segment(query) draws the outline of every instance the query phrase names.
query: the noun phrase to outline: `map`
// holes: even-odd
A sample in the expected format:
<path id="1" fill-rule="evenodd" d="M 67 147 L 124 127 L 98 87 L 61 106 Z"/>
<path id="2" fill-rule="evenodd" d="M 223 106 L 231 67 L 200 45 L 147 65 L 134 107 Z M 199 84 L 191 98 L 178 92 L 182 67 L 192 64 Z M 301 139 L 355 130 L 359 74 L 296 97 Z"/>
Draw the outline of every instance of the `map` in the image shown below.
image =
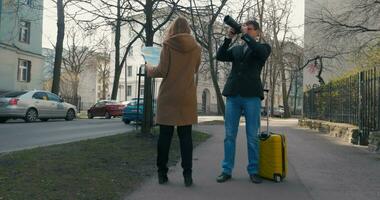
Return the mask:
<path id="1" fill-rule="evenodd" d="M 145 62 L 146 62 L 152 66 L 156 67 L 159 64 L 160 58 L 161 47 L 143 47 L 142 50 L 142 55 L 144 58 Z"/>

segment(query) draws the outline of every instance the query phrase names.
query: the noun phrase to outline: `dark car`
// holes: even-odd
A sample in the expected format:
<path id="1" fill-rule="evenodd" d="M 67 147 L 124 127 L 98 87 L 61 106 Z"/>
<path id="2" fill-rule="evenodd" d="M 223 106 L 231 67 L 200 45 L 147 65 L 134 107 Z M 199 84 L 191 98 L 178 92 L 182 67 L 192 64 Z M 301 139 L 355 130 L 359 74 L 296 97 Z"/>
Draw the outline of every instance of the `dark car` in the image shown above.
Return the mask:
<path id="1" fill-rule="evenodd" d="M 132 100 L 123 110 L 122 121 L 126 124 L 128 124 L 133 121 L 136 122 L 140 122 L 143 120 L 144 104 L 143 100 L 141 100 L 139 101 L 139 105 L 138 107 L 137 100 Z M 154 102 L 153 110 L 153 114 L 155 115 L 156 109 L 156 102 Z"/>
<path id="2" fill-rule="evenodd" d="M 102 100 L 104 101 L 100 101 L 95 104 L 87 111 L 87 115 L 89 119 L 100 116 L 104 116 L 106 119 L 110 119 L 112 117 L 120 116 L 122 115 L 122 111 L 125 106 L 121 103 L 115 101 L 107 100 Z"/>

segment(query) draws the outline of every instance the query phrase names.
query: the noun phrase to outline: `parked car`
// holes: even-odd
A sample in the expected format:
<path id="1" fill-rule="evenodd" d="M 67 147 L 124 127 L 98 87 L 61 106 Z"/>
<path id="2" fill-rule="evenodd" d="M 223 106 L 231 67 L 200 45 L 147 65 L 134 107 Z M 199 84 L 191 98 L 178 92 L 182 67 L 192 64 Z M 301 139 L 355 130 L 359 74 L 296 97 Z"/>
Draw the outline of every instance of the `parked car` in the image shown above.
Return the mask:
<path id="1" fill-rule="evenodd" d="M 263 116 L 267 117 L 267 108 L 265 106 L 261 106 L 261 116 Z"/>
<path id="2" fill-rule="evenodd" d="M 260 111 L 261 116 L 266 116 L 267 115 L 266 108 L 266 107 L 261 106 Z M 244 111 L 243 109 L 242 112 L 241 116 L 245 116 Z"/>
<path id="3" fill-rule="evenodd" d="M 122 121 L 126 124 L 128 124 L 133 121 L 136 122 L 140 122 L 143 120 L 144 104 L 143 100 L 140 100 L 139 103 L 139 107 L 137 104 L 137 100 L 132 100 L 123 110 Z M 153 113 L 155 116 L 156 108 L 156 103 L 154 100 Z"/>
<path id="4" fill-rule="evenodd" d="M 123 104 L 125 106 L 126 106 L 133 101 L 137 101 L 138 99 L 139 98 L 132 98 L 131 100 L 123 101 L 120 103 Z M 139 99 L 141 100 L 143 99 L 141 98 Z"/>
<path id="5" fill-rule="evenodd" d="M 25 120 L 25 122 L 32 122 L 38 119 L 42 121 L 47 121 L 53 118 L 63 118 L 68 121 L 73 120 L 76 116 L 77 110 L 75 106 L 71 104 L 63 102 L 63 99 L 52 93 L 47 91 L 39 90 L 35 90 L 31 91 L 12 91 L 4 93 L 0 95 L 0 122 L 3 123 L 10 119 L 16 119 L 20 118 Z"/>
<path id="6" fill-rule="evenodd" d="M 91 119 L 95 117 L 102 116 L 103 116 L 107 119 L 109 119 L 112 117 L 120 116 L 122 115 L 122 111 L 125 106 L 125 105 L 116 101 L 108 100 L 102 100 L 93 105 L 89 110 L 88 108 L 87 115 L 89 119 Z"/>
<path id="7" fill-rule="evenodd" d="M 281 106 L 278 107 L 273 109 L 273 116 L 276 117 L 282 117 L 280 118 L 284 117 L 284 108 Z"/>

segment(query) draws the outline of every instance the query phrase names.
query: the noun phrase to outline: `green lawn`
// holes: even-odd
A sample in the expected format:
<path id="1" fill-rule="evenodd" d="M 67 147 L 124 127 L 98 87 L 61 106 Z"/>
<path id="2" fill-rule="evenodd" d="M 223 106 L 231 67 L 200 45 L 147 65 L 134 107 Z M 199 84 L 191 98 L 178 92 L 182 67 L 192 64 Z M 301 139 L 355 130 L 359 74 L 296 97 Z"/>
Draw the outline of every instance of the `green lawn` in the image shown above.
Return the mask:
<path id="1" fill-rule="evenodd" d="M 91 200 L 100 199 L 108 200 L 115 199 L 120 199 L 138 187 L 142 183 L 144 179 L 156 174 L 156 151 L 157 133 L 152 137 L 141 137 L 135 132 L 126 134 L 122 134 L 72 143 L 39 148 L 3 154 L 0 154 L 0 200 L 36 199 L 40 200 L 47 199 L 63 199 L 68 200 L 75 199 L 87 199 Z M 179 150 L 178 137 L 173 137 L 173 141 L 170 154 L 170 165 L 174 165 L 178 161 L 180 153 Z M 194 146 L 206 140 L 210 136 L 204 133 L 193 132 Z"/>

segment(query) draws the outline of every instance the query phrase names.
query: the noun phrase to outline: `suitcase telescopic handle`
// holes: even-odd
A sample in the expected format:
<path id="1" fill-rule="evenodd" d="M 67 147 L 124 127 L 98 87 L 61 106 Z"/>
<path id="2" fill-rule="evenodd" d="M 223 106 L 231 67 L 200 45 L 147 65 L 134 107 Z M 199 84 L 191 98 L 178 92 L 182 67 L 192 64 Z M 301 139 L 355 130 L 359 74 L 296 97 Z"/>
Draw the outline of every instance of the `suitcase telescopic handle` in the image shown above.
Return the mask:
<path id="1" fill-rule="evenodd" d="M 266 126 L 267 130 L 266 131 L 269 138 L 270 133 L 269 130 L 269 108 L 270 104 L 269 100 L 270 102 L 269 95 L 269 89 L 263 89 L 264 93 L 266 93 L 266 104 L 267 104 L 265 108 L 266 109 L 266 113 L 267 127 Z"/>

